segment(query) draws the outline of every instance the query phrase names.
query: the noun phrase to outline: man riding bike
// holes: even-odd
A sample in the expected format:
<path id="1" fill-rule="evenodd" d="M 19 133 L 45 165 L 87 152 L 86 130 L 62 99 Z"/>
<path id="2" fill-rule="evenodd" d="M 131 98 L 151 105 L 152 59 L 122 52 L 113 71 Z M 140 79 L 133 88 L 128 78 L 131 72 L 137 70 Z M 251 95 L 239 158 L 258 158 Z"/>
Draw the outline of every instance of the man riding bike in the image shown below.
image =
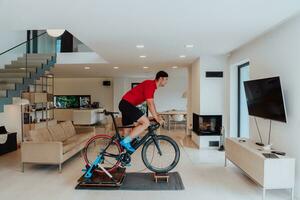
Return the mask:
<path id="1" fill-rule="evenodd" d="M 136 106 L 146 101 L 153 118 L 159 123 L 162 124 L 163 120 L 157 112 L 154 101 L 154 96 L 155 90 L 159 87 L 163 87 L 167 84 L 168 78 L 168 74 L 163 71 L 159 71 L 156 75 L 155 80 L 146 80 L 136 86 L 126 93 L 122 98 L 119 104 L 119 109 L 122 114 L 122 120 L 123 126 L 131 125 L 136 122 L 138 124 L 131 131 L 129 135 L 124 138 L 120 143 L 127 151 L 134 152 L 135 150 L 131 145 L 131 141 L 139 135 L 146 129 L 147 129 L 150 124 L 149 119 L 144 115 L 142 111 L 137 108 Z M 128 129 L 123 131 L 128 133 Z"/>

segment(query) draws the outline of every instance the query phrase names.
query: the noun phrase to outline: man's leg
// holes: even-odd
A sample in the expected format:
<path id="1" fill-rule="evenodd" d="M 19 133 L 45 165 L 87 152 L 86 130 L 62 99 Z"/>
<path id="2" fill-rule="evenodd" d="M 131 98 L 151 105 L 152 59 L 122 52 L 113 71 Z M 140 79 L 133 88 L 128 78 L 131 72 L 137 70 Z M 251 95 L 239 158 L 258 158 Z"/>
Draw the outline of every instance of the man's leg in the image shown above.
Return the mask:
<path id="1" fill-rule="evenodd" d="M 143 116 L 137 120 L 138 124 L 131 132 L 130 135 L 125 137 L 120 143 L 123 147 L 129 151 L 134 152 L 135 150 L 131 145 L 130 143 L 132 140 L 133 139 L 143 132 L 150 124 L 150 123 L 147 117 L 145 116 Z"/>
<path id="2" fill-rule="evenodd" d="M 139 135 L 146 129 L 149 127 L 150 123 L 149 119 L 145 116 L 143 116 L 137 121 L 138 123 L 138 125 L 132 129 L 131 133 L 130 134 L 131 139 L 133 139 L 137 137 Z"/>
<path id="3" fill-rule="evenodd" d="M 132 129 L 133 128 L 123 128 L 122 133 L 123 131 L 122 136 L 124 137 L 128 136 L 130 133 Z"/>

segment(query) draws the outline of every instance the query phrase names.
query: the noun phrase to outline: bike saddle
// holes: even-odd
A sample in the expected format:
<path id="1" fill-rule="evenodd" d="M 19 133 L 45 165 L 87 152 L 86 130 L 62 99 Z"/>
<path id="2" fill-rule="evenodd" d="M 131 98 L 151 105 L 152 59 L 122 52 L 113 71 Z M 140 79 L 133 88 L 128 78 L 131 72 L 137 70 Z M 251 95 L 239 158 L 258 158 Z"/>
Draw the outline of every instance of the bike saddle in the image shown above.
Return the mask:
<path id="1" fill-rule="evenodd" d="M 120 126 L 118 127 L 119 129 L 122 128 L 134 128 L 136 126 L 134 125 L 128 125 L 124 126 Z"/>

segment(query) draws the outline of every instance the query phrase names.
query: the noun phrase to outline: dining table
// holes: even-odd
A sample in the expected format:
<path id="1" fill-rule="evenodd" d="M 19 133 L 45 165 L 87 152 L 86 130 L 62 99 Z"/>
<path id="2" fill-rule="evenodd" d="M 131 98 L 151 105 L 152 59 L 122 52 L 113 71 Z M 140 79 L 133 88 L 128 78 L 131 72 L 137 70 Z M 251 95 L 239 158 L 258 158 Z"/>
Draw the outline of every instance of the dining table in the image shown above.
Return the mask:
<path id="1" fill-rule="evenodd" d="M 167 121 L 168 130 L 170 130 L 170 123 L 172 115 L 184 115 L 185 119 L 187 115 L 187 111 L 185 110 L 166 110 L 168 111 L 159 112 L 159 115 L 166 116 L 164 117 L 168 120 Z M 186 125 L 187 128 L 187 123 Z M 188 122 L 184 122 L 186 123 Z"/>

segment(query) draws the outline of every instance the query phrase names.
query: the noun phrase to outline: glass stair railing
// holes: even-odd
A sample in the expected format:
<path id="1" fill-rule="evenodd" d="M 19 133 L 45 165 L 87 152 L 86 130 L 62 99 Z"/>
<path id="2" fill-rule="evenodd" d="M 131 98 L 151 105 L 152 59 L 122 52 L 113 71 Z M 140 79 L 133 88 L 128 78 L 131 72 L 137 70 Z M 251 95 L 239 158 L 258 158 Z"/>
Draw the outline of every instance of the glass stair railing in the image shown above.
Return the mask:
<path id="1" fill-rule="evenodd" d="M 34 81 L 38 79 L 53 67 L 56 62 L 56 38 L 51 37 L 44 31 L 40 32 L 36 37 L 32 38 L 1 53 L 0 54 L 0 112 L 4 112 L 4 106 L 12 103 L 14 97 L 21 97 L 21 93 L 27 90 L 30 85 L 34 83 Z"/>

